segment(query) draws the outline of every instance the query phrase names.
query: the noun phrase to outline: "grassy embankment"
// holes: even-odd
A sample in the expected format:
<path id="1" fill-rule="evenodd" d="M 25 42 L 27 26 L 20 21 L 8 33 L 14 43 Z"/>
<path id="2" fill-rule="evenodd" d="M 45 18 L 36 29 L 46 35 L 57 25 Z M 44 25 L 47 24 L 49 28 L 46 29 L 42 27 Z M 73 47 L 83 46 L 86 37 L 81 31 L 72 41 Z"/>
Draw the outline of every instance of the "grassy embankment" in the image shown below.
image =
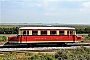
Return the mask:
<path id="1" fill-rule="evenodd" d="M 82 47 L 78 48 L 74 50 L 66 50 L 64 49 L 56 51 L 49 53 L 51 52 L 29 52 L 31 51 L 25 52 L 19 52 L 15 51 L 17 52 L 13 51 L 4 53 L 0 52 L 0 60 L 90 60 L 90 48 L 89 48 Z"/>

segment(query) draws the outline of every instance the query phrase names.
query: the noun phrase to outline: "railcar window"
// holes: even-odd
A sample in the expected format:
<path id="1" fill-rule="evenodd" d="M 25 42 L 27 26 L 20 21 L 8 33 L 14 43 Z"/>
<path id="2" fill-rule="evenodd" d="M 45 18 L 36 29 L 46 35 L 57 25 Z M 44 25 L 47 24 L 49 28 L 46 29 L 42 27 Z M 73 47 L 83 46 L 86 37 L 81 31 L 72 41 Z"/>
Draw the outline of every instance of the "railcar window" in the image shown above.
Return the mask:
<path id="1" fill-rule="evenodd" d="M 26 35 L 26 31 L 23 31 L 23 35 Z"/>
<path id="2" fill-rule="evenodd" d="M 50 35 L 56 35 L 56 31 L 50 31 Z"/>
<path id="3" fill-rule="evenodd" d="M 70 31 L 70 35 L 73 35 L 73 31 Z"/>
<path id="4" fill-rule="evenodd" d="M 27 35 L 29 35 L 29 31 L 27 31 Z"/>
<path id="5" fill-rule="evenodd" d="M 73 31 L 73 35 L 76 35 L 76 31 Z"/>
<path id="6" fill-rule="evenodd" d="M 69 35 L 69 31 L 67 31 L 67 35 Z"/>
<path id="7" fill-rule="evenodd" d="M 47 35 L 47 31 L 41 31 L 41 35 Z"/>
<path id="8" fill-rule="evenodd" d="M 32 31 L 32 35 L 38 35 L 38 31 Z"/>
<path id="9" fill-rule="evenodd" d="M 59 35 L 64 35 L 64 31 L 59 31 Z"/>

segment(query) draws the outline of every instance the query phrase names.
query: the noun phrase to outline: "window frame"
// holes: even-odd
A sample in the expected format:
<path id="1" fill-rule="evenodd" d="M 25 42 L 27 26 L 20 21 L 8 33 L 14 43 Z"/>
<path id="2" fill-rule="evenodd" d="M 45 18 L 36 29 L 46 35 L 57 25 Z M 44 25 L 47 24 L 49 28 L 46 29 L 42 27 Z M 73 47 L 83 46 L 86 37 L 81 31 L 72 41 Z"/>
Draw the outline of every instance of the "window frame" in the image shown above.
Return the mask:
<path id="1" fill-rule="evenodd" d="M 39 30 L 41 31 L 41 35 L 48 35 L 47 34 L 47 30 Z M 42 33 L 42 32 L 46 32 L 43 34 Z"/>
<path id="2" fill-rule="evenodd" d="M 32 36 L 35 35 L 35 36 L 38 35 L 38 30 L 32 30 Z M 34 35 L 33 32 L 36 32 Z"/>
<path id="3" fill-rule="evenodd" d="M 64 30 L 59 30 L 59 35 L 65 35 L 65 34 Z M 61 32 L 60 33 L 60 31 L 61 31 Z M 64 33 L 61 33 L 62 32 Z"/>
<path id="4" fill-rule="evenodd" d="M 57 35 L 57 30 L 50 30 L 50 35 Z"/>

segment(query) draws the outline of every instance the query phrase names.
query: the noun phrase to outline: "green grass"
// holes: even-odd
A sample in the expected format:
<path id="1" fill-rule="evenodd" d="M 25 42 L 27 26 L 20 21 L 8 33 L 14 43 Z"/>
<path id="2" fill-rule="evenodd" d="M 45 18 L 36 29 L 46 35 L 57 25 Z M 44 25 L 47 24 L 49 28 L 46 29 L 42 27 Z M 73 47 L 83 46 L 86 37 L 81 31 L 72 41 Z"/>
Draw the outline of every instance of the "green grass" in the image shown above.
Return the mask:
<path id="1" fill-rule="evenodd" d="M 89 34 L 76 34 L 82 36 L 84 35 L 87 36 Z"/>
<path id="2" fill-rule="evenodd" d="M 45 50 L 43 53 L 39 52 L 35 53 L 34 51 L 33 53 L 28 51 L 26 52 L 21 52 L 13 51 L 2 53 L 0 53 L 0 60 L 90 60 L 90 48 L 88 48 L 81 46 L 81 47 L 71 50 L 61 49 L 56 51 L 52 54 L 51 55 L 49 51 L 49 53 L 45 53 Z"/>
<path id="3" fill-rule="evenodd" d="M 16 36 L 18 34 L 0 34 L 0 36 L 7 36 L 5 37 L 12 36 Z"/>
<path id="4" fill-rule="evenodd" d="M 8 36 L 16 36 L 18 34 L 0 34 L 0 42 L 7 42 L 8 40 Z"/>

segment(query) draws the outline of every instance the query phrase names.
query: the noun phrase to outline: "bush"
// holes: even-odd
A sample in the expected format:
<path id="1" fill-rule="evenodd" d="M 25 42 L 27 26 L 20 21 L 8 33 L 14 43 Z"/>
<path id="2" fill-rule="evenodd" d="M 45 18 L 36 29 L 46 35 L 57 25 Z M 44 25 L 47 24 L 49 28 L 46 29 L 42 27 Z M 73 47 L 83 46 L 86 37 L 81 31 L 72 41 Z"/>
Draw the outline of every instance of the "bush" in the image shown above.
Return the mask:
<path id="1" fill-rule="evenodd" d="M 7 37 L 5 36 L 0 36 L 0 42 L 6 42 L 7 41 Z"/>
<path id="2" fill-rule="evenodd" d="M 26 60 L 56 60 L 54 57 L 54 55 L 44 54 L 42 53 L 38 53 L 40 54 L 32 55 L 31 57 L 25 58 L 23 59 Z"/>
<path id="3" fill-rule="evenodd" d="M 83 40 L 90 40 L 90 36 L 88 35 L 84 35 L 82 36 Z"/>
<path id="4" fill-rule="evenodd" d="M 90 33 L 88 35 L 90 38 Z"/>
<path id="5" fill-rule="evenodd" d="M 63 50 L 63 49 L 58 51 L 55 55 L 55 58 L 58 60 L 90 60 L 90 48 L 82 47 L 81 45 L 81 48 L 77 48 L 77 49 L 71 51 Z"/>
<path id="6" fill-rule="evenodd" d="M 56 55 L 55 53 L 55 58 L 59 60 L 67 60 L 68 58 L 68 51 L 66 50 L 62 50 L 64 49 L 57 51 Z"/>
<path id="7" fill-rule="evenodd" d="M 34 53 L 26 52 L 25 55 L 28 56 L 32 56 L 33 54 Z"/>
<path id="8" fill-rule="evenodd" d="M 81 48 L 78 48 L 71 52 L 72 54 L 71 55 L 72 59 L 81 60 L 89 60 L 90 56 L 90 48 L 82 47 L 81 45 Z"/>
<path id="9" fill-rule="evenodd" d="M 17 59 L 15 55 L 8 53 L 6 53 L 2 56 L 2 60 L 16 60 Z"/>

